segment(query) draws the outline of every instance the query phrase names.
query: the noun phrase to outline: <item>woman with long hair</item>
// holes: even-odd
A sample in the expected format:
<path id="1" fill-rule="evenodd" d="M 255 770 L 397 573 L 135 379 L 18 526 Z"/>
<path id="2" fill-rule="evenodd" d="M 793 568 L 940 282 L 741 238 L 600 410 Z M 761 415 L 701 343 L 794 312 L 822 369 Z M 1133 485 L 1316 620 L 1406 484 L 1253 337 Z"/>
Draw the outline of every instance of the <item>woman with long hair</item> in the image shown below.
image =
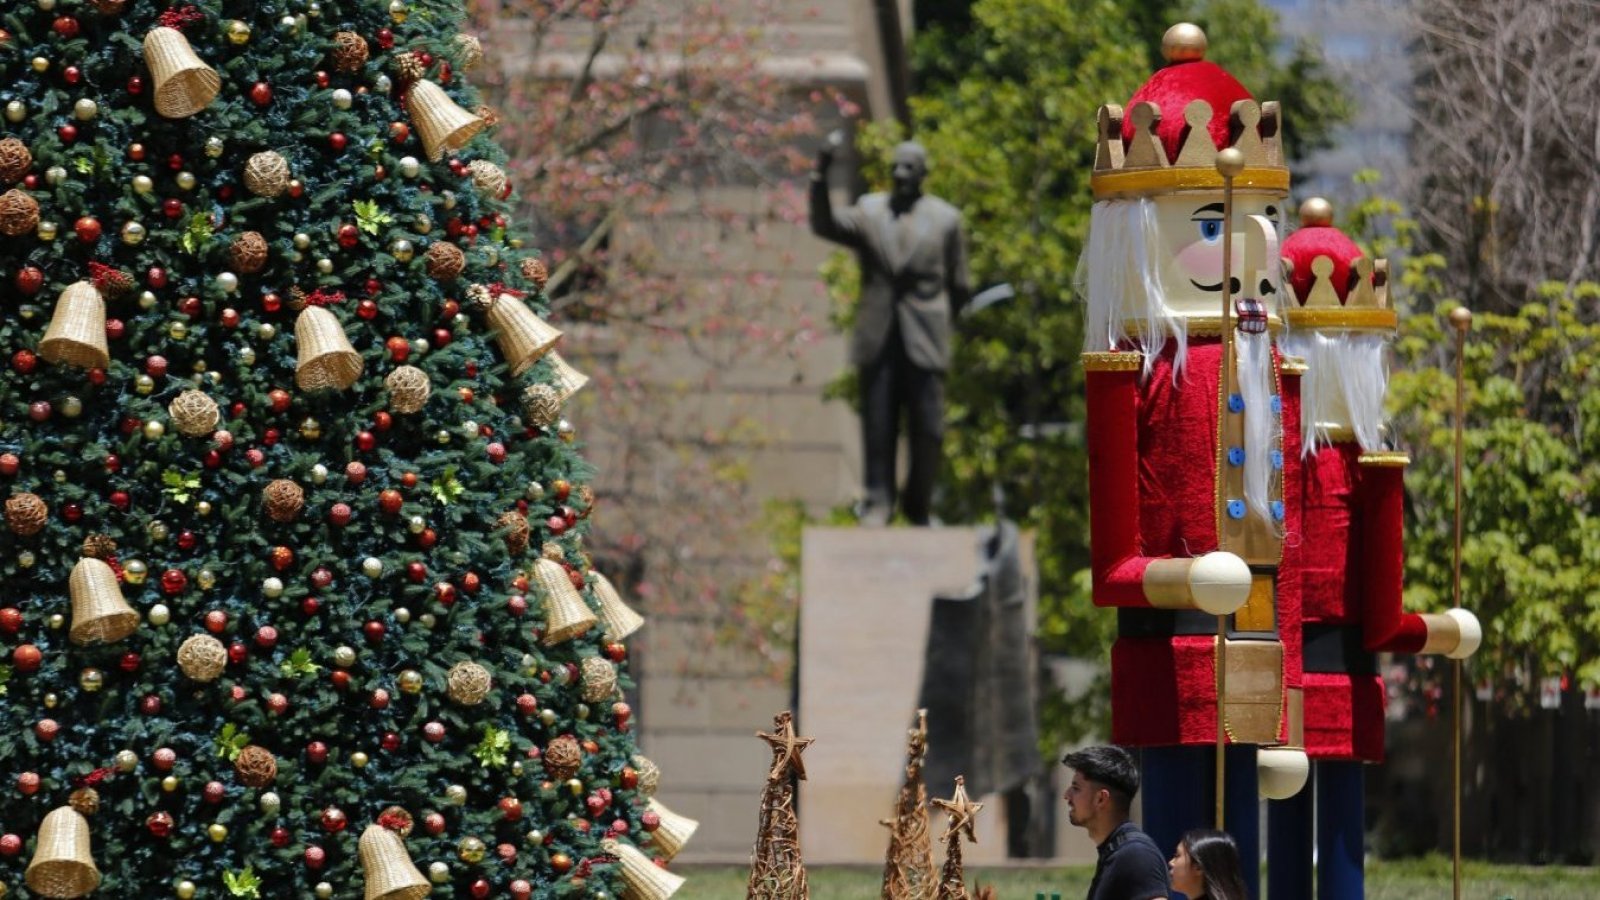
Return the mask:
<path id="1" fill-rule="evenodd" d="M 1194 829 L 1183 835 L 1169 864 L 1169 874 L 1172 888 L 1192 900 L 1250 900 L 1241 872 L 1238 848 L 1233 838 L 1225 832 L 1207 829 Z"/>

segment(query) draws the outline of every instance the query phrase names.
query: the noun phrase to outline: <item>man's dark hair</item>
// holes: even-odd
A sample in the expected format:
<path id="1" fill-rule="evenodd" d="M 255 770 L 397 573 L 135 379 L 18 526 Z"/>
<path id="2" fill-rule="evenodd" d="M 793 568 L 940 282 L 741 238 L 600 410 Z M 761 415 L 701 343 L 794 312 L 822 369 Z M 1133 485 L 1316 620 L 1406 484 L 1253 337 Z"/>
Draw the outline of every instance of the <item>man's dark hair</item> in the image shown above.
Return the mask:
<path id="1" fill-rule="evenodd" d="M 1062 760 L 1064 765 L 1079 773 L 1087 780 L 1103 786 L 1109 790 L 1121 809 L 1126 810 L 1139 790 L 1140 780 L 1138 768 L 1133 757 L 1127 750 L 1114 745 L 1089 746 L 1068 754 Z"/>

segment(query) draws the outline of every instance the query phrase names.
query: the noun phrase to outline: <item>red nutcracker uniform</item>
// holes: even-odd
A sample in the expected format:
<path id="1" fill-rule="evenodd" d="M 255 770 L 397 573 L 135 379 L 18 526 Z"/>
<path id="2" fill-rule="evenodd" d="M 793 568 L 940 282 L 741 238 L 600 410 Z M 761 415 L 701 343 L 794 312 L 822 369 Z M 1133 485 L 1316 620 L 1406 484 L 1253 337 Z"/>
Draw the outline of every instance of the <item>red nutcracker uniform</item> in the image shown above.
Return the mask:
<path id="1" fill-rule="evenodd" d="M 1406 455 L 1386 448 L 1382 433 L 1388 342 L 1398 321 L 1387 299 L 1386 264 L 1367 259 L 1350 239 L 1331 225 L 1331 206 L 1315 198 L 1301 208 L 1301 227 L 1283 244 L 1292 290 L 1285 350 L 1306 362 L 1302 399 L 1304 459 L 1299 471 L 1302 527 L 1307 538 L 1300 553 L 1304 631 L 1305 748 L 1316 765 L 1321 860 L 1319 894 L 1324 900 L 1362 896 L 1361 865 L 1362 812 L 1360 763 L 1383 760 L 1386 694 L 1375 656 L 1378 652 L 1471 654 L 1479 641 L 1478 622 L 1464 609 L 1434 616 L 1403 612 L 1403 477 Z M 1272 892 L 1309 897 L 1310 840 L 1277 846 L 1277 836 L 1290 828 L 1274 826 Z M 1308 797 L 1289 816 L 1309 819 Z"/>
<path id="2" fill-rule="evenodd" d="M 1085 262 L 1088 300 L 1086 368 L 1094 603 L 1118 608 L 1119 635 L 1112 652 L 1113 740 L 1144 748 L 1146 827 L 1158 841 L 1176 841 L 1162 831 L 1209 825 L 1206 750 L 1217 742 L 1217 611 L 1244 603 L 1228 620 L 1226 726 L 1229 741 L 1248 752 L 1244 796 L 1237 827 L 1254 835 L 1255 755 L 1247 748 L 1297 744 L 1300 677 L 1300 582 L 1295 565 L 1300 532 L 1299 369 L 1283 365 L 1274 343 L 1280 287 L 1276 228 L 1289 185 L 1278 142 L 1280 123 L 1276 103 L 1258 104 L 1226 71 L 1204 59 L 1204 37 L 1195 26 L 1174 26 L 1163 43 L 1169 63 L 1136 92 L 1128 107 L 1103 106 L 1093 186 L 1096 198 Z M 1246 166 L 1234 179 L 1232 298 L 1229 341 L 1222 340 L 1222 182 L 1214 158 L 1226 146 L 1240 150 Z M 1293 794 L 1304 777 L 1304 754 L 1294 749 L 1264 752 L 1264 791 Z"/>

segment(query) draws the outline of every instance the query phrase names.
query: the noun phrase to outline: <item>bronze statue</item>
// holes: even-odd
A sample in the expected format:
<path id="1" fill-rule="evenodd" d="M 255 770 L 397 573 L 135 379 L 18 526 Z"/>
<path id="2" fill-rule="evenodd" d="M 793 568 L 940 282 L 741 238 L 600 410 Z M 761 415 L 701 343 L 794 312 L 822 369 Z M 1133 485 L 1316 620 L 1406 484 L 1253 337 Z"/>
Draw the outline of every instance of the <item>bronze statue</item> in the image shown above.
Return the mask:
<path id="1" fill-rule="evenodd" d="M 894 148 L 891 192 L 867 194 L 852 206 L 835 210 L 828 195 L 827 172 L 843 137 L 835 131 L 820 149 L 810 188 L 810 223 L 815 235 L 855 250 L 861 270 L 861 292 L 850 356 L 859 371 L 864 459 L 865 497 L 860 516 L 863 524 L 885 525 L 894 511 L 896 496 L 896 453 L 901 413 L 908 417 L 909 473 L 899 499 L 902 512 L 913 525 L 928 525 L 934 484 L 941 458 L 944 406 L 944 374 L 950 364 L 952 321 L 969 298 L 966 252 L 960 214 L 952 205 L 920 190 L 928 169 L 926 149 L 912 141 Z"/>

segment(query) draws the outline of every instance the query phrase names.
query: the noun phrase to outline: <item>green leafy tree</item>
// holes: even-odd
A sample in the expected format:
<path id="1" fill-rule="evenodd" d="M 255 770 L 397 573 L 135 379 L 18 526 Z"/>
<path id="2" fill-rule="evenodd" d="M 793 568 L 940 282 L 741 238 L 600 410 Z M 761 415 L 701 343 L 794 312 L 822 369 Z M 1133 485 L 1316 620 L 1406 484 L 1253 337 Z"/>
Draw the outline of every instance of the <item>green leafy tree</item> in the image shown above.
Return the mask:
<path id="1" fill-rule="evenodd" d="M 548 309 L 538 259 L 507 231 L 502 152 L 471 130 L 440 147 L 416 110 L 430 83 L 459 123 L 478 124 L 476 92 L 460 78 L 478 55 L 451 0 L 277 2 L 99 0 L 8 5 L 0 15 L 1 225 L 0 410 L 0 631 L 7 701 L 0 705 L 0 881 L 18 896 L 79 896 L 24 887 L 42 819 L 68 806 L 87 812 L 101 896 L 364 897 L 357 838 L 373 822 L 409 833 L 403 844 L 440 896 L 585 897 L 625 893 L 604 836 L 652 848 L 630 767 L 630 715 L 605 675 L 628 651 L 601 627 L 556 635 L 549 602 L 576 590 L 574 612 L 599 606 L 585 550 L 590 471 L 560 413 L 556 357 L 510 359 L 489 317 Z M 140 52 L 156 27 L 170 46 L 188 45 L 215 79 L 192 110 L 156 112 L 175 88 Z M 338 366 L 314 379 L 308 324 L 321 318 Z"/>

